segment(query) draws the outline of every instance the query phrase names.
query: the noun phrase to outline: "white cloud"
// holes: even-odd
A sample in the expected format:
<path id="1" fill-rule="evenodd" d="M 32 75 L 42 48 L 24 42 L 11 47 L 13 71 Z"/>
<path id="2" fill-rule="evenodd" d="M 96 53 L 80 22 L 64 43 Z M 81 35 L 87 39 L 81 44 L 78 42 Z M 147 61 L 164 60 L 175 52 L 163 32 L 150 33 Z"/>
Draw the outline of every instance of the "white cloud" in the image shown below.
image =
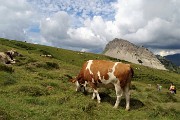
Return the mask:
<path id="1" fill-rule="evenodd" d="M 180 53 L 180 50 L 175 50 L 165 49 L 167 50 L 161 49 L 155 49 L 157 50 L 153 51 L 154 53 L 162 56 L 167 56 L 168 55 Z"/>
<path id="2" fill-rule="evenodd" d="M 114 38 L 121 38 L 126 39 L 136 44 L 143 45 L 148 48 L 153 50 L 157 49 L 159 51 L 153 51 L 156 53 L 160 53 L 160 51 L 175 51 L 177 52 L 180 48 L 180 23 L 179 25 L 180 17 L 180 1 L 176 0 L 120 0 L 109 3 L 104 0 L 86 0 L 88 1 L 80 0 L 33 0 L 7 0 L 0 3 L 0 37 L 6 37 L 6 38 L 22 40 L 26 37 L 32 42 L 66 48 L 68 49 L 92 51 L 99 51 L 103 49 L 108 42 Z M 37 20 L 37 13 L 39 17 Z"/>
<path id="3" fill-rule="evenodd" d="M 24 40 L 26 36 L 25 35 L 24 30 L 28 28 L 31 23 L 32 25 L 34 21 L 32 20 L 36 17 L 34 13 L 31 9 L 27 2 L 24 0 L 3 0 L 5 1 L 1 1 L 0 8 L 0 37 L 3 37 L 11 39 Z"/>
<path id="4" fill-rule="evenodd" d="M 82 28 L 73 29 L 69 29 L 68 34 L 71 40 L 70 44 L 81 48 L 81 47 L 83 48 L 85 47 L 89 49 L 89 48 L 93 49 L 97 47 L 102 48 L 102 44 L 104 44 L 102 40 L 99 35 L 96 35 L 92 32 L 93 31 L 85 27 L 80 27 Z"/>
<path id="5" fill-rule="evenodd" d="M 56 13 L 51 17 L 49 17 L 41 21 L 40 25 L 41 35 L 45 37 L 48 40 L 54 42 L 58 42 L 59 40 L 67 38 L 67 31 L 70 26 L 70 17 L 66 12 L 60 11 Z"/>
<path id="6" fill-rule="evenodd" d="M 55 42 L 62 46 L 66 46 L 66 47 L 70 46 L 75 48 L 79 47 L 81 49 L 87 49 L 91 50 L 99 48 L 99 49 L 103 49 L 107 43 L 109 41 L 115 38 L 123 38 L 128 40 L 133 43 L 143 45 L 151 49 L 156 48 L 172 49 L 176 49 L 180 45 L 179 41 L 180 37 L 180 28 L 177 24 L 180 17 L 179 15 L 180 9 L 177 5 L 180 5 L 177 1 L 173 0 L 166 0 L 164 3 L 163 0 L 158 1 L 154 0 L 150 1 L 146 0 L 120 0 L 106 8 L 113 8 L 115 12 L 114 19 L 104 19 L 99 13 L 106 10 L 100 7 L 103 4 L 100 2 L 94 2 L 90 1 L 85 3 L 82 1 L 74 2 L 76 1 L 71 1 L 72 5 L 68 4 L 68 9 L 73 9 L 73 14 L 67 13 L 72 18 L 77 22 L 72 22 L 73 24 L 78 23 L 77 20 L 81 20 L 81 25 L 76 28 L 73 28 L 74 25 L 71 25 L 67 22 L 64 23 L 64 26 L 61 25 L 62 21 L 62 15 L 57 16 L 55 13 L 52 18 L 47 18 L 51 20 L 45 21 L 42 29 L 42 35 L 47 39 Z M 93 12 L 94 17 L 87 15 L 91 12 Z M 76 14 L 81 11 L 81 15 L 77 16 Z M 66 17 L 67 21 L 70 20 Z M 61 5 L 65 7 L 65 4 Z M 76 21 L 74 17 L 77 17 Z M 54 20 L 54 22 L 49 22 Z M 96 10 L 97 12 L 93 11 Z"/>

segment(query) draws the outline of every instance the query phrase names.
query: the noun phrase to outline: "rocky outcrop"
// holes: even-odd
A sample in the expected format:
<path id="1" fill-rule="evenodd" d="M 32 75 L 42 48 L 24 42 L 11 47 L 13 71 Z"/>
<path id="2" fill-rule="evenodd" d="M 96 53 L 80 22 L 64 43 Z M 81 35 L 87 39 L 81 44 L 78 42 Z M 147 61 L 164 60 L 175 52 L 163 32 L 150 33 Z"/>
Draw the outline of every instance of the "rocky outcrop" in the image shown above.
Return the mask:
<path id="1" fill-rule="evenodd" d="M 166 68 L 164 66 L 157 58 L 152 52 L 142 46 L 137 46 L 133 44 L 126 40 L 115 38 L 117 39 L 115 39 L 111 41 L 107 44 L 103 53 L 108 56 L 116 58 L 127 61 L 134 63 L 139 64 L 146 66 L 147 66 L 158 69 L 166 70 Z"/>

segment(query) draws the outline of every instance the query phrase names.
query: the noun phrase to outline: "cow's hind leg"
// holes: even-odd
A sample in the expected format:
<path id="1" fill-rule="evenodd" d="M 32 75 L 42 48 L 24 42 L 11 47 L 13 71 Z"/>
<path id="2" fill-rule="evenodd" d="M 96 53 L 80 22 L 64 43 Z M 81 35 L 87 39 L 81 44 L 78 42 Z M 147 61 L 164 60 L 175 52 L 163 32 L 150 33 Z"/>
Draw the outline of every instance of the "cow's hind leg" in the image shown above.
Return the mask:
<path id="1" fill-rule="evenodd" d="M 130 94 L 129 85 L 126 85 L 125 90 L 124 88 L 124 93 L 126 100 L 126 110 L 130 110 Z"/>
<path id="2" fill-rule="evenodd" d="M 121 98 L 123 94 L 123 92 L 120 86 L 120 84 L 116 83 L 118 84 L 114 84 L 117 98 L 116 101 L 115 106 L 114 104 L 114 108 L 118 108 L 119 104 L 121 100 Z"/>

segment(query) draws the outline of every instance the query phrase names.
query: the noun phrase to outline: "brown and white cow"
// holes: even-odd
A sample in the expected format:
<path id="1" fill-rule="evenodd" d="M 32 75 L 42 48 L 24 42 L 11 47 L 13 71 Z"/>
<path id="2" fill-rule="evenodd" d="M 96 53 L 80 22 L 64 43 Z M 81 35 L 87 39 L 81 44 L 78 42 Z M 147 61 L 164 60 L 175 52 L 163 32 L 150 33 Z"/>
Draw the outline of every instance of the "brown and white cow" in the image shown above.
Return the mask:
<path id="1" fill-rule="evenodd" d="M 96 96 L 99 104 L 101 100 L 101 99 L 98 92 L 98 87 L 105 84 L 105 85 L 109 84 L 113 84 L 115 88 L 117 98 L 115 103 L 114 108 L 117 108 L 119 105 L 122 95 L 124 94 L 126 99 L 126 110 L 129 110 L 130 108 L 130 87 L 131 79 L 133 75 L 133 70 L 130 65 L 131 64 L 125 64 L 120 62 L 116 62 L 101 60 L 90 60 L 84 63 L 80 72 L 76 78 L 72 79 L 71 78 L 71 82 L 76 83 L 77 89 L 76 87 L 76 91 L 78 91 L 82 90 L 83 87 L 84 91 L 87 83 L 92 89 L 93 87 L 93 94 L 92 98 L 93 100 Z"/>

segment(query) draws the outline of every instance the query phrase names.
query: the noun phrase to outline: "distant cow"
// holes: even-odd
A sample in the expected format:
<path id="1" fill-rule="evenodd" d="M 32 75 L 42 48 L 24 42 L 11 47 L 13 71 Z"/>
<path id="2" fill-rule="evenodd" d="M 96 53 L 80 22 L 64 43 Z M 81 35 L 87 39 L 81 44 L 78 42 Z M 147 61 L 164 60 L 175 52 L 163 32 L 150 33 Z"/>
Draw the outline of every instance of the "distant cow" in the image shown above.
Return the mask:
<path id="1" fill-rule="evenodd" d="M 105 84 L 105 85 L 112 84 L 114 85 L 116 93 L 117 98 L 115 103 L 114 108 L 117 108 L 119 105 L 121 98 L 123 94 L 124 93 L 126 100 L 126 110 L 129 110 L 130 108 L 130 90 L 129 92 L 130 87 L 131 79 L 134 73 L 132 68 L 131 68 L 130 64 L 124 64 L 120 62 L 116 62 L 101 60 L 89 60 L 83 64 L 83 66 L 79 74 L 76 78 L 72 79 L 71 78 L 71 82 L 76 83 L 77 89 L 76 87 L 76 91 L 85 90 L 86 84 L 90 84 L 88 85 L 93 88 L 93 94 L 92 98 L 93 100 L 96 96 L 99 104 L 101 100 L 101 99 L 98 92 L 98 87 Z"/>
<path id="2" fill-rule="evenodd" d="M 22 55 L 17 52 L 18 51 L 13 50 L 9 50 L 11 51 L 4 52 L 0 52 L 0 62 L 5 63 L 3 64 L 8 64 L 15 63 L 15 61 L 14 57 L 19 56 L 20 56 Z"/>
<path id="3" fill-rule="evenodd" d="M 39 56 L 46 57 L 52 58 L 52 55 L 47 54 L 49 55 L 43 55 L 45 54 Z"/>

